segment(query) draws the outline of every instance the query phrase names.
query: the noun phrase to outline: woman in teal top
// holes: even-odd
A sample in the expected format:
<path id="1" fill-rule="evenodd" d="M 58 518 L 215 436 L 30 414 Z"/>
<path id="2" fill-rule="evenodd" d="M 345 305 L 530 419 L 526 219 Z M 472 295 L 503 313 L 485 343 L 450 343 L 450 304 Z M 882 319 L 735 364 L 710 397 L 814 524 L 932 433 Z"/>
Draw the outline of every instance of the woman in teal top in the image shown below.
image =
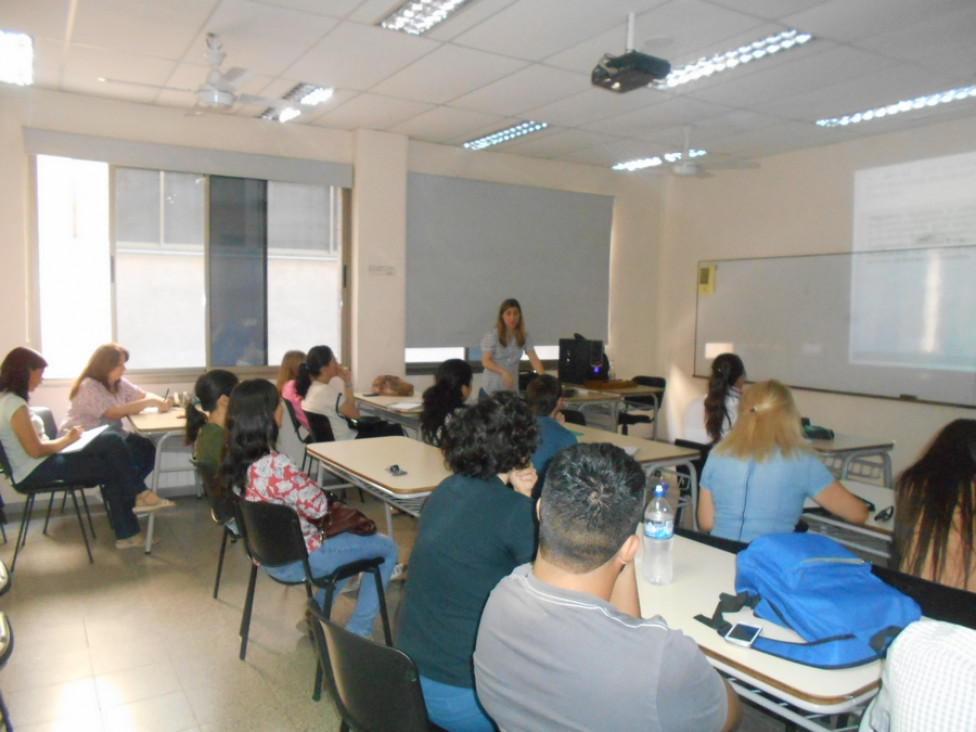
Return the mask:
<path id="1" fill-rule="evenodd" d="M 777 380 L 755 383 L 742 397 L 738 420 L 730 433 L 711 450 L 702 474 L 698 507 L 698 519 L 701 529 L 719 537 L 748 542 L 764 534 L 791 532 L 799 519 L 806 499 L 811 498 L 832 513 L 851 523 L 863 523 L 868 517 L 867 505 L 849 492 L 837 481 L 803 440 L 799 414 L 788 389 Z"/>

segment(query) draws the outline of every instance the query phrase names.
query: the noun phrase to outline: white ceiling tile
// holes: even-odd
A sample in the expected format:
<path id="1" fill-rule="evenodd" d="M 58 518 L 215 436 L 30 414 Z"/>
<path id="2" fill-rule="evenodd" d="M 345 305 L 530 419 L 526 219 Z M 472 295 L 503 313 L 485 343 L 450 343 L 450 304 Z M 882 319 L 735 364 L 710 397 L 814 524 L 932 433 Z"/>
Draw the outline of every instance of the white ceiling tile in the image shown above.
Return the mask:
<path id="1" fill-rule="evenodd" d="M 433 105 L 417 102 L 390 98 L 368 93 L 361 93 L 333 111 L 329 116 L 336 127 L 347 129 L 367 129 L 386 130 L 396 126 L 431 109 Z"/>
<path id="2" fill-rule="evenodd" d="M 302 78 L 314 83 L 359 90 L 367 90 L 412 62 L 437 48 L 439 44 L 430 40 L 387 31 L 377 27 L 349 22 L 342 22 L 286 70 L 290 76 Z"/>
<path id="3" fill-rule="evenodd" d="M 476 91 L 458 98 L 452 102 L 452 106 L 488 112 L 498 112 L 514 115 L 522 114 L 525 110 L 547 104 L 573 95 L 590 87 L 590 80 L 588 76 L 546 66 L 532 65 L 487 85 Z"/>
<path id="4" fill-rule="evenodd" d="M 477 137 L 482 134 L 481 130 L 499 129 L 505 126 L 506 117 L 447 107 L 437 107 L 392 128 L 393 132 L 405 134 L 415 139 L 443 143 L 456 143 Z"/>
<path id="5" fill-rule="evenodd" d="M 923 59 L 943 53 L 948 45 L 967 45 L 971 48 L 976 46 L 976 3 L 971 3 L 969 7 L 954 12 L 936 16 L 918 21 L 909 28 L 899 28 L 862 41 L 857 45 L 870 51 L 896 59 L 908 61 Z M 974 69 L 970 67 L 968 71 L 973 74 Z"/>
<path id="6" fill-rule="evenodd" d="M 635 90 L 626 94 L 618 94 L 590 85 L 587 89 L 571 97 L 533 109 L 527 110 L 525 114 L 531 118 L 566 127 L 580 127 L 588 123 L 633 111 L 660 101 L 657 90 L 645 89 Z"/>
<path id="7" fill-rule="evenodd" d="M 526 136 L 513 141 L 506 146 L 506 151 L 515 154 L 523 154 L 558 159 L 568 154 L 611 142 L 615 140 L 613 136 L 581 130 L 571 130 L 550 128 L 539 133 Z"/>
<path id="8" fill-rule="evenodd" d="M 71 42 L 120 52 L 165 58 L 176 58 L 183 54 L 199 32 L 200 26 L 219 3 L 214 0 L 175 0 L 164 2 L 152 0 L 97 0 L 93 2 L 78 2 Z"/>
<path id="9" fill-rule="evenodd" d="M 642 108 L 636 111 L 584 125 L 584 129 L 634 137 L 640 139 L 648 137 L 655 140 L 661 130 L 689 124 L 693 125 L 699 120 L 723 113 L 728 108 L 688 98 L 670 100 Z"/>
<path id="10" fill-rule="evenodd" d="M 0 5 L 0 29 L 27 33 L 36 39 L 63 39 L 69 18 L 71 0 L 4 0 Z"/>
<path id="11" fill-rule="evenodd" d="M 525 66 L 525 62 L 472 49 L 445 45 L 401 70 L 375 86 L 372 90 L 380 94 L 434 103 L 445 103 L 482 87 Z"/>

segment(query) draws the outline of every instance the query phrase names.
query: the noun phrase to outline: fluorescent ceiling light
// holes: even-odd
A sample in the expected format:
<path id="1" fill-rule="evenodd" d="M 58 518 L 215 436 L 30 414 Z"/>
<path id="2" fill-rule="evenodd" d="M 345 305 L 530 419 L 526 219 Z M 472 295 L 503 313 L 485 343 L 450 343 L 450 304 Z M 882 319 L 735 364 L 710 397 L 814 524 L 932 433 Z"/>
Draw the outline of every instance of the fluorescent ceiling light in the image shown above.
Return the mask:
<path id="1" fill-rule="evenodd" d="M 655 167 L 670 163 L 678 162 L 684 157 L 682 152 L 667 153 L 662 156 L 655 156 L 648 158 L 636 159 L 619 163 L 612 166 L 613 170 L 635 171 L 650 167 Z M 691 159 L 706 155 L 707 151 L 699 149 L 692 149 L 688 151 L 688 158 Z"/>
<path id="2" fill-rule="evenodd" d="M 379 25 L 386 29 L 404 32 L 413 35 L 421 35 L 446 19 L 469 0 L 408 0 L 395 11 L 381 21 Z"/>
<path id="3" fill-rule="evenodd" d="M 951 102 L 964 100 L 968 98 L 976 98 L 976 85 L 969 86 L 918 97 L 910 100 L 904 100 L 873 109 L 855 113 L 836 118 L 828 118 L 817 120 L 816 125 L 823 127 L 830 127 L 845 126 L 880 119 L 897 114 L 921 109 Z"/>
<path id="4" fill-rule="evenodd" d="M 526 121 L 508 128 L 497 131 L 489 135 L 463 143 L 463 147 L 472 150 L 479 150 L 508 141 L 515 138 L 536 132 L 546 128 L 549 123 L 542 122 Z"/>
<path id="5" fill-rule="evenodd" d="M 297 84 L 282 96 L 282 99 L 300 104 L 306 106 L 316 106 L 326 101 L 332 97 L 335 90 L 331 87 L 321 87 L 311 84 L 302 82 Z"/>
<path id="6" fill-rule="evenodd" d="M 31 37 L 23 33 L 11 31 L 0 31 L 0 82 L 9 83 L 22 86 L 27 86 L 33 83 L 32 65 L 33 61 L 33 45 Z"/>
<path id="7" fill-rule="evenodd" d="M 714 74 L 733 69 L 739 66 L 807 43 L 812 39 L 811 34 L 791 29 L 727 52 L 708 57 L 674 70 L 663 79 L 652 84 L 655 88 L 669 88 L 710 76 Z"/>

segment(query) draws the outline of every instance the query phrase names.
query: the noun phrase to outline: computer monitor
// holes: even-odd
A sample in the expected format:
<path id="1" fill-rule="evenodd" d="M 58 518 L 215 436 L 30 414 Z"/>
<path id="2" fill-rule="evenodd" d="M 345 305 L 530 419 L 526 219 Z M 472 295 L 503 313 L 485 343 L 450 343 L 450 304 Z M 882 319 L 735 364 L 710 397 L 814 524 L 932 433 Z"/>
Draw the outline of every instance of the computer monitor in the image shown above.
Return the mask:
<path id="1" fill-rule="evenodd" d="M 559 348 L 558 377 L 562 383 L 581 384 L 590 381 L 607 379 L 607 370 L 605 363 L 603 341 L 599 340 L 588 340 L 579 336 L 574 338 L 559 339 Z"/>

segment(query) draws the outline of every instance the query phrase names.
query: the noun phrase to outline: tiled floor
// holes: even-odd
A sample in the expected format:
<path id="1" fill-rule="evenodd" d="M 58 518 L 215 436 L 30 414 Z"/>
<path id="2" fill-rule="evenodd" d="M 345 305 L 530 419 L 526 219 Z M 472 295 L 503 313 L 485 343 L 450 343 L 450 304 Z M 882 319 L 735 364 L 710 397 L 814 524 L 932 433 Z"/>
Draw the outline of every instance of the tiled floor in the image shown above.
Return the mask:
<path id="1" fill-rule="evenodd" d="M 126 731 L 339 729 L 339 719 L 329 699 L 311 701 L 315 656 L 308 638 L 295 627 L 303 612 L 305 593 L 301 586 L 286 588 L 259 574 L 246 661 L 240 661 L 238 632 L 249 567 L 241 546 L 229 545 L 218 600 L 211 598 L 220 534 L 203 502 L 181 497 L 176 508 L 157 515 L 156 528 L 160 541 L 150 557 L 137 549 L 117 551 L 104 514 L 95 513 L 94 565 L 88 563 L 75 518 L 70 513 L 54 521 L 47 537 L 41 534 L 41 521 L 35 521 L 17 562 L 12 589 L 0 601 L 13 626 L 15 647 L 5 669 L 0 672 L 0 685 L 16 730 Z M 416 524 L 407 517 L 396 517 L 397 538 L 404 540 L 407 555 Z M 19 517 L 10 516 L 7 544 L 0 546 L 0 556 L 9 566 Z M 351 598 L 340 595 L 334 615 L 343 620 L 353 607 Z M 389 607 L 397 608 L 402 583 L 391 583 Z M 371 500 L 365 508 L 379 520 L 380 504 Z"/>

